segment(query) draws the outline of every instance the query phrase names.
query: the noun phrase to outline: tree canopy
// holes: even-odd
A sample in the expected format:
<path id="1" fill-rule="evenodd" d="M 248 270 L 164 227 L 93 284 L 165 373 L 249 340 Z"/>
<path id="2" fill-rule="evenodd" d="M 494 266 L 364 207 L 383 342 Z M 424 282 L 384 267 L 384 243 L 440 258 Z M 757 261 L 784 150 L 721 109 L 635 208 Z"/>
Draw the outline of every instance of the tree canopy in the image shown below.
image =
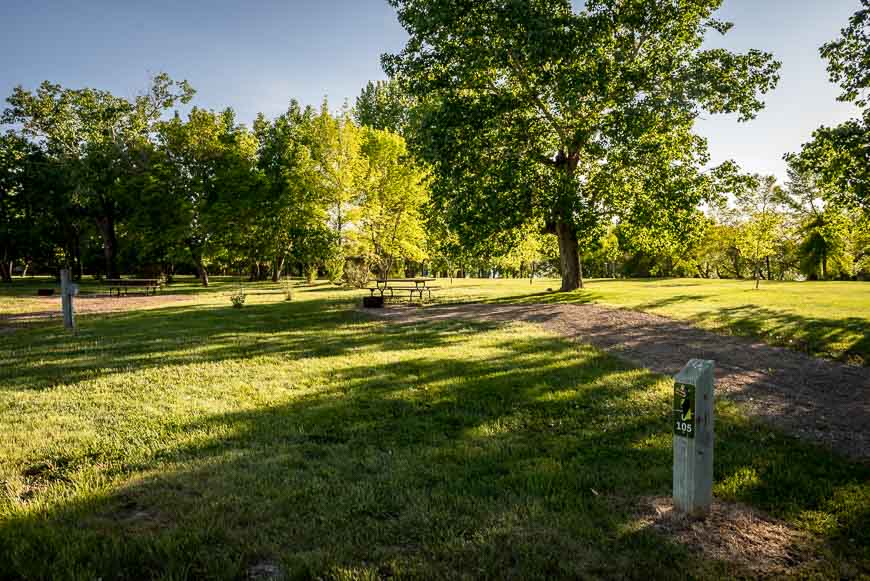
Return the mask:
<path id="1" fill-rule="evenodd" d="M 402 53 L 383 56 L 384 67 L 418 100 L 414 150 L 434 167 L 433 199 L 466 239 L 480 242 L 509 232 L 537 218 L 559 239 L 563 291 L 579 287 L 579 246 L 596 237 L 613 219 L 642 221 L 646 217 L 660 215 L 659 226 L 681 231 L 685 216 L 702 199 L 707 183 L 699 170 L 707 160 L 705 142 L 692 134 L 692 124 L 701 111 L 737 114 L 741 120 L 750 119 L 764 106 L 758 96 L 774 87 L 780 65 L 768 54 L 755 50 L 742 54 L 700 47 L 708 30 L 725 34 L 731 25 L 712 18 L 720 0 L 633 2 L 594 0 L 577 12 L 568 0 L 491 0 L 475 2 L 448 0 L 391 0 L 410 38 Z"/>
<path id="2" fill-rule="evenodd" d="M 361 91 L 353 107 L 303 106 L 291 98 L 285 111 L 269 119 L 261 113 L 247 126 L 231 108 L 211 110 L 191 105 L 194 88 L 160 73 L 140 95 L 120 96 L 97 88 L 68 88 L 46 81 L 32 91 L 17 86 L 8 97 L 0 137 L 0 279 L 10 281 L 14 272 L 72 270 L 76 276 L 195 272 L 206 285 L 210 275 L 230 272 L 256 280 L 290 273 L 364 286 L 371 276 L 425 272 L 447 275 L 530 276 L 561 274 L 563 291 L 577 288 L 587 276 L 686 276 L 770 279 L 870 278 L 870 212 L 868 208 L 868 0 L 835 39 L 821 47 L 831 80 L 842 87 L 841 100 L 857 104 L 862 115 L 833 128 L 820 127 L 799 154 L 788 156 L 789 178 L 783 185 L 770 176 L 747 175 L 732 161 L 711 168 L 706 141 L 693 131 L 699 115 L 728 113 L 738 120 L 752 119 L 763 107 L 762 96 L 776 85 L 780 67 L 772 55 L 754 49 L 741 53 L 706 48 L 708 35 L 727 34 L 732 25 L 715 18 L 721 0 L 551 0 L 389 0 L 410 37 L 403 51 L 381 57 L 390 79 L 370 82 Z"/>
<path id="3" fill-rule="evenodd" d="M 820 49 L 820 55 L 828 61 L 827 69 L 831 81 L 840 85 L 842 92 L 838 99 L 845 102 L 852 102 L 862 110 L 861 117 L 849 120 L 835 127 L 822 126 L 813 133 L 812 140 L 804 144 L 799 155 L 790 154 L 785 157 L 804 170 L 816 173 L 823 182 L 825 198 L 836 204 L 862 207 L 866 212 L 870 212 L 870 0 L 861 0 L 861 8 L 851 17 L 847 26 L 841 30 L 840 37 L 825 44 Z"/>

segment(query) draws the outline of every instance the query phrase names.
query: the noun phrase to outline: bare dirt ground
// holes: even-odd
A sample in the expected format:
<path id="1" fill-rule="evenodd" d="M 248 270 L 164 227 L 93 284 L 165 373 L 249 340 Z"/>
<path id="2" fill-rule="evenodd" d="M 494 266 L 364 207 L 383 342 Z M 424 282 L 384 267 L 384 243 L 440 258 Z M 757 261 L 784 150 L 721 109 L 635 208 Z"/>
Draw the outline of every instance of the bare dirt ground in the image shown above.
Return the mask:
<path id="1" fill-rule="evenodd" d="M 192 300 L 193 296 L 187 295 L 157 294 L 159 295 L 122 295 L 121 297 L 104 295 L 80 295 L 74 298 L 76 315 L 99 314 L 151 308 Z M 14 313 L 0 314 L 0 327 L 13 328 L 18 325 L 56 319 L 62 319 L 61 299 L 58 295 L 51 297 L 29 297 L 20 299 L 22 307 L 20 312 Z"/>
<path id="2" fill-rule="evenodd" d="M 400 323 L 457 319 L 504 322 L 521 321 L 538 324 L 560 335 L 599 347 L 635 364 L 663 374 L 674 375 L 691 358 L 713 359 L 716 363 L 716 394 L 738 402 L 750 417 L 759 419 L 785 432 L 822 445 L 855 459 L 870 461 L 870 368 L 853 366 L 813 357 L 794 351 L 739 337 L 721 335 L 693 327 L 685 323 L 646 313 L 587 305 L 509 305 L 463 304 L 420 308 L 394 306 L 383 309 L 366 309 L 367 313 Z"/>
<path id="3" fill-rule="evenodd" d="M 674 510 L 671 498 L 665 497 L 642 498 L 638 507 L 640 512 L 637 524 L 642 528 L 650 528 L 684 545 L 708 559 L 726 561 L 740 565 L 755 576 L 772 577 L 792 571 L 798 566 L 815 558 L 814 551 L 809 538 L 785 523 L 767 516 L 745 505 L 737 503 L 726 503 L 714 500 L 708 515 L 702 519 L 693 519 Z"/>

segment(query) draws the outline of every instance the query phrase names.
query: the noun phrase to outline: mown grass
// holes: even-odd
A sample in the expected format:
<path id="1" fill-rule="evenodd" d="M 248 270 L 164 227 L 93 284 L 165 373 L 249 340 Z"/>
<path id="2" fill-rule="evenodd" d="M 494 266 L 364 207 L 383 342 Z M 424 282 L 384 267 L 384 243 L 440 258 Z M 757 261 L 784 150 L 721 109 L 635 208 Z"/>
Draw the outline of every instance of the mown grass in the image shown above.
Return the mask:
<path id="1" fill-rule="evenodd" d="M 820 356 L 860 365 L 870 365 L 870 282 L 763 282 L 757 291 L 752 280 L 667 279 L 593 279 L 586 281 L 586 289 L 568 293 L 551 292 L 547 289 L 558 289 L 559 281 L 555 279 L 535 279 L 531 285 L 527 279 L 457 279 L 440 279 L 434 283 L 439 287 L 433 296 L 434 303 L 479 302 L 598 304 L 643 311 L 683 320 L 717 332 L 757 338 L 769 343 Z M 0 285 L 0 315 L 41 310 L 45 306 L 33 300 L 37 288 L 50 287 L 56 283 L 49 279 L 30 279 L 11 285 Z M 179 281 L 163 292 L 201 296 L 203 291 L 192 277 L 179 277 Z M 214 277 L 208 294 L 223 296 L 238 286 L 238 279 L 231 277 Z M 85 281 L 82 285 L 83 293 L 106 293 L 106 286 L 94 281 Z M 397 295 L 396 300 L 405 300 Z"/>
<path id="2" fill-rule="evenodd" d="M 534 326 L 455 323 L 396 325 L 372 320 L 352 308 L 360 293 L 322 285 L 302 288 L 288 304 L 275 284 L 249 285 L 249 305 L 233 310 L 220 284 L 190 304 L 82 319 L 78 338 L 64 333 L 57 323 L 24 327 L 0 337 L 0 578 L 243 578 L 260 566 L 276 567 L 291 578 L 665 578 L 742 576 L 749 573 L 729 563 L 701 559 L 636 521 L 640 498 L 669 494 L 671 481 L 670 381 L 583 345 L 561 340 Z M 870 574 L 870 469 L 747 422 L 738 411 L 720 401 L 717 411 L 716 496 L 750 504 L 807 532 L 819 559 L 789 573 L 830 577 Z"/>
<path id="3" fill-rule="evenodd" d="M 559 281 L 551 280 L 508 280 L 454 279 L 453 283 L 439 281 L 443 288 L 438 299 L 445 302 L 468 301 L 487 301 L 529 303 L 591 303 L 638 310 L 689 321 L 694 324 L 718 332 L 758 338 L 770 344 L 787 347 L 814 355 L 865 365 L 870 364 L 870 282 L 763 282 L 757 291 L 753 281 L 689 279 L 595 279 L 587 281 L 585 289 L 567 293 L 546 292 L 548 288 L 558 289 Z"/>
<path id="4" fill-rule="evenodd" d="M 12 284 L 0 283 L 0 316 L 44 312 L 48 301 L 55 301 L 57 313 L 60 314 L 60 283 L 52 277 L 41 276 L 37 277 L 15 278 Z M 194 277 L 182 276 L 175 282 L 162 290 L 162 294 L 185 295 L 201 297 L 205 295 L 225 295 L 239 286 L 238 279 L 234 277 L 215 277 L 214 282 L 209 288 L 202 288 Z M 106 283 L 86 277 L 78 283 L 82 297 L 101 296 L 109 296 L 110 288 Z M 38 297 L 37 293 L 39 289 L 53 289 L 56 293 L 51 297 Z M 129 292 L 133 295 L 141 295 L 141 289 L 130 288 Z"/>

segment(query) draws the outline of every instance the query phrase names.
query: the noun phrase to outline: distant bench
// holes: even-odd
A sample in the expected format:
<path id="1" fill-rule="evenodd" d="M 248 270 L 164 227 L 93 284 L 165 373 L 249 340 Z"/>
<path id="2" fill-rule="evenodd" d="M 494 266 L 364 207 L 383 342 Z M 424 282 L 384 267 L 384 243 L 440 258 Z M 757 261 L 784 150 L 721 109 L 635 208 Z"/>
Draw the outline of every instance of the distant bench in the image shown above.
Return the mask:
<path id="1" fill-rule="evenodd" d="M 106 279 L 105 282 L 109 287 L 109 291 L 111 296 L 115 290 L 119 298 L 123 289 L 125 297 L 128 293 L 128 289 L 133 288 L 138 288 L 142 289 L 146 295 L 151 294 L 155 294 L 161 287 L 160 279 Z"/>
<path id="2" fill-rule="evenodd" d="M 413 299 L 417 294 L 422 302 L 423 298 L 423 293 L 427 293 L 429 300 L 431 300 L 432 290 L 436 290 L 440 287 L 428 285 L 428 282 L 436 280 L 433 278 L 408 278 L 404 279 L 381 279 L 375 280 L 376 286 L 368 288 L 372 297 L 378 292 L 382 298 L 388 290 L 392 297 L 395 297 L 395 291 L 409 291 L 409 301 Z M 414 283 L 413 287 L 407 283 Z"/>

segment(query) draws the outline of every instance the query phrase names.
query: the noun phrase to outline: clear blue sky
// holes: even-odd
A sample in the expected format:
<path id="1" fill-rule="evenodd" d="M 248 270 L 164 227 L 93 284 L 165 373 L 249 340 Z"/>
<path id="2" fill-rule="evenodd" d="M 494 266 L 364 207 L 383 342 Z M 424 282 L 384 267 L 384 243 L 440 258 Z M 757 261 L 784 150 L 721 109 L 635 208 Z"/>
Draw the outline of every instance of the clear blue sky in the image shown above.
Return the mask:
<path id="1" fill-rule="evenodd" d="M 285 109 L 290 97 L 316 106 L 326 94 L 334 108 L 354 98 L 368 79 L 384 78 L 378 61 L 382 52 L 400 50 L 406 38 L 386 0 L 237 0 L 81 0 L 77 1 L 3 0 L 0 9 L 4 35 L 0 35 L 0 95 L 7 96 L 17 83 L 32 89 L 45 78 L 71 87 L 92 86 L 131 96 L 147 87 L 150 74 L 162 71 L 189 80 L 198 91 L 195 103 L 206 108 L 234 107 L 241 121 L 249 123 L 260 110 L 271 117 Z M 858 0 L 725 0 L 718 17 L 735 22 L 735 28 L 722 40 L 714 37 L 710 44 L 738 50 L 757 48 L 773 52 L 783 63 L 781 83 L 758 118 L 747 124 L 739 124 L 732 118 L 718 116 L 700 121 L 698 130 L 709 139 L 713 160 L 735 159 L 747 170 L 784 175 L 783 153 L 797 150 L 818 124 L 834 124 L 854 115 L 853 107 L 836 102 L 837 88 L 829 83 L 817 47 L 835 36 L 859 5 Z"/>

